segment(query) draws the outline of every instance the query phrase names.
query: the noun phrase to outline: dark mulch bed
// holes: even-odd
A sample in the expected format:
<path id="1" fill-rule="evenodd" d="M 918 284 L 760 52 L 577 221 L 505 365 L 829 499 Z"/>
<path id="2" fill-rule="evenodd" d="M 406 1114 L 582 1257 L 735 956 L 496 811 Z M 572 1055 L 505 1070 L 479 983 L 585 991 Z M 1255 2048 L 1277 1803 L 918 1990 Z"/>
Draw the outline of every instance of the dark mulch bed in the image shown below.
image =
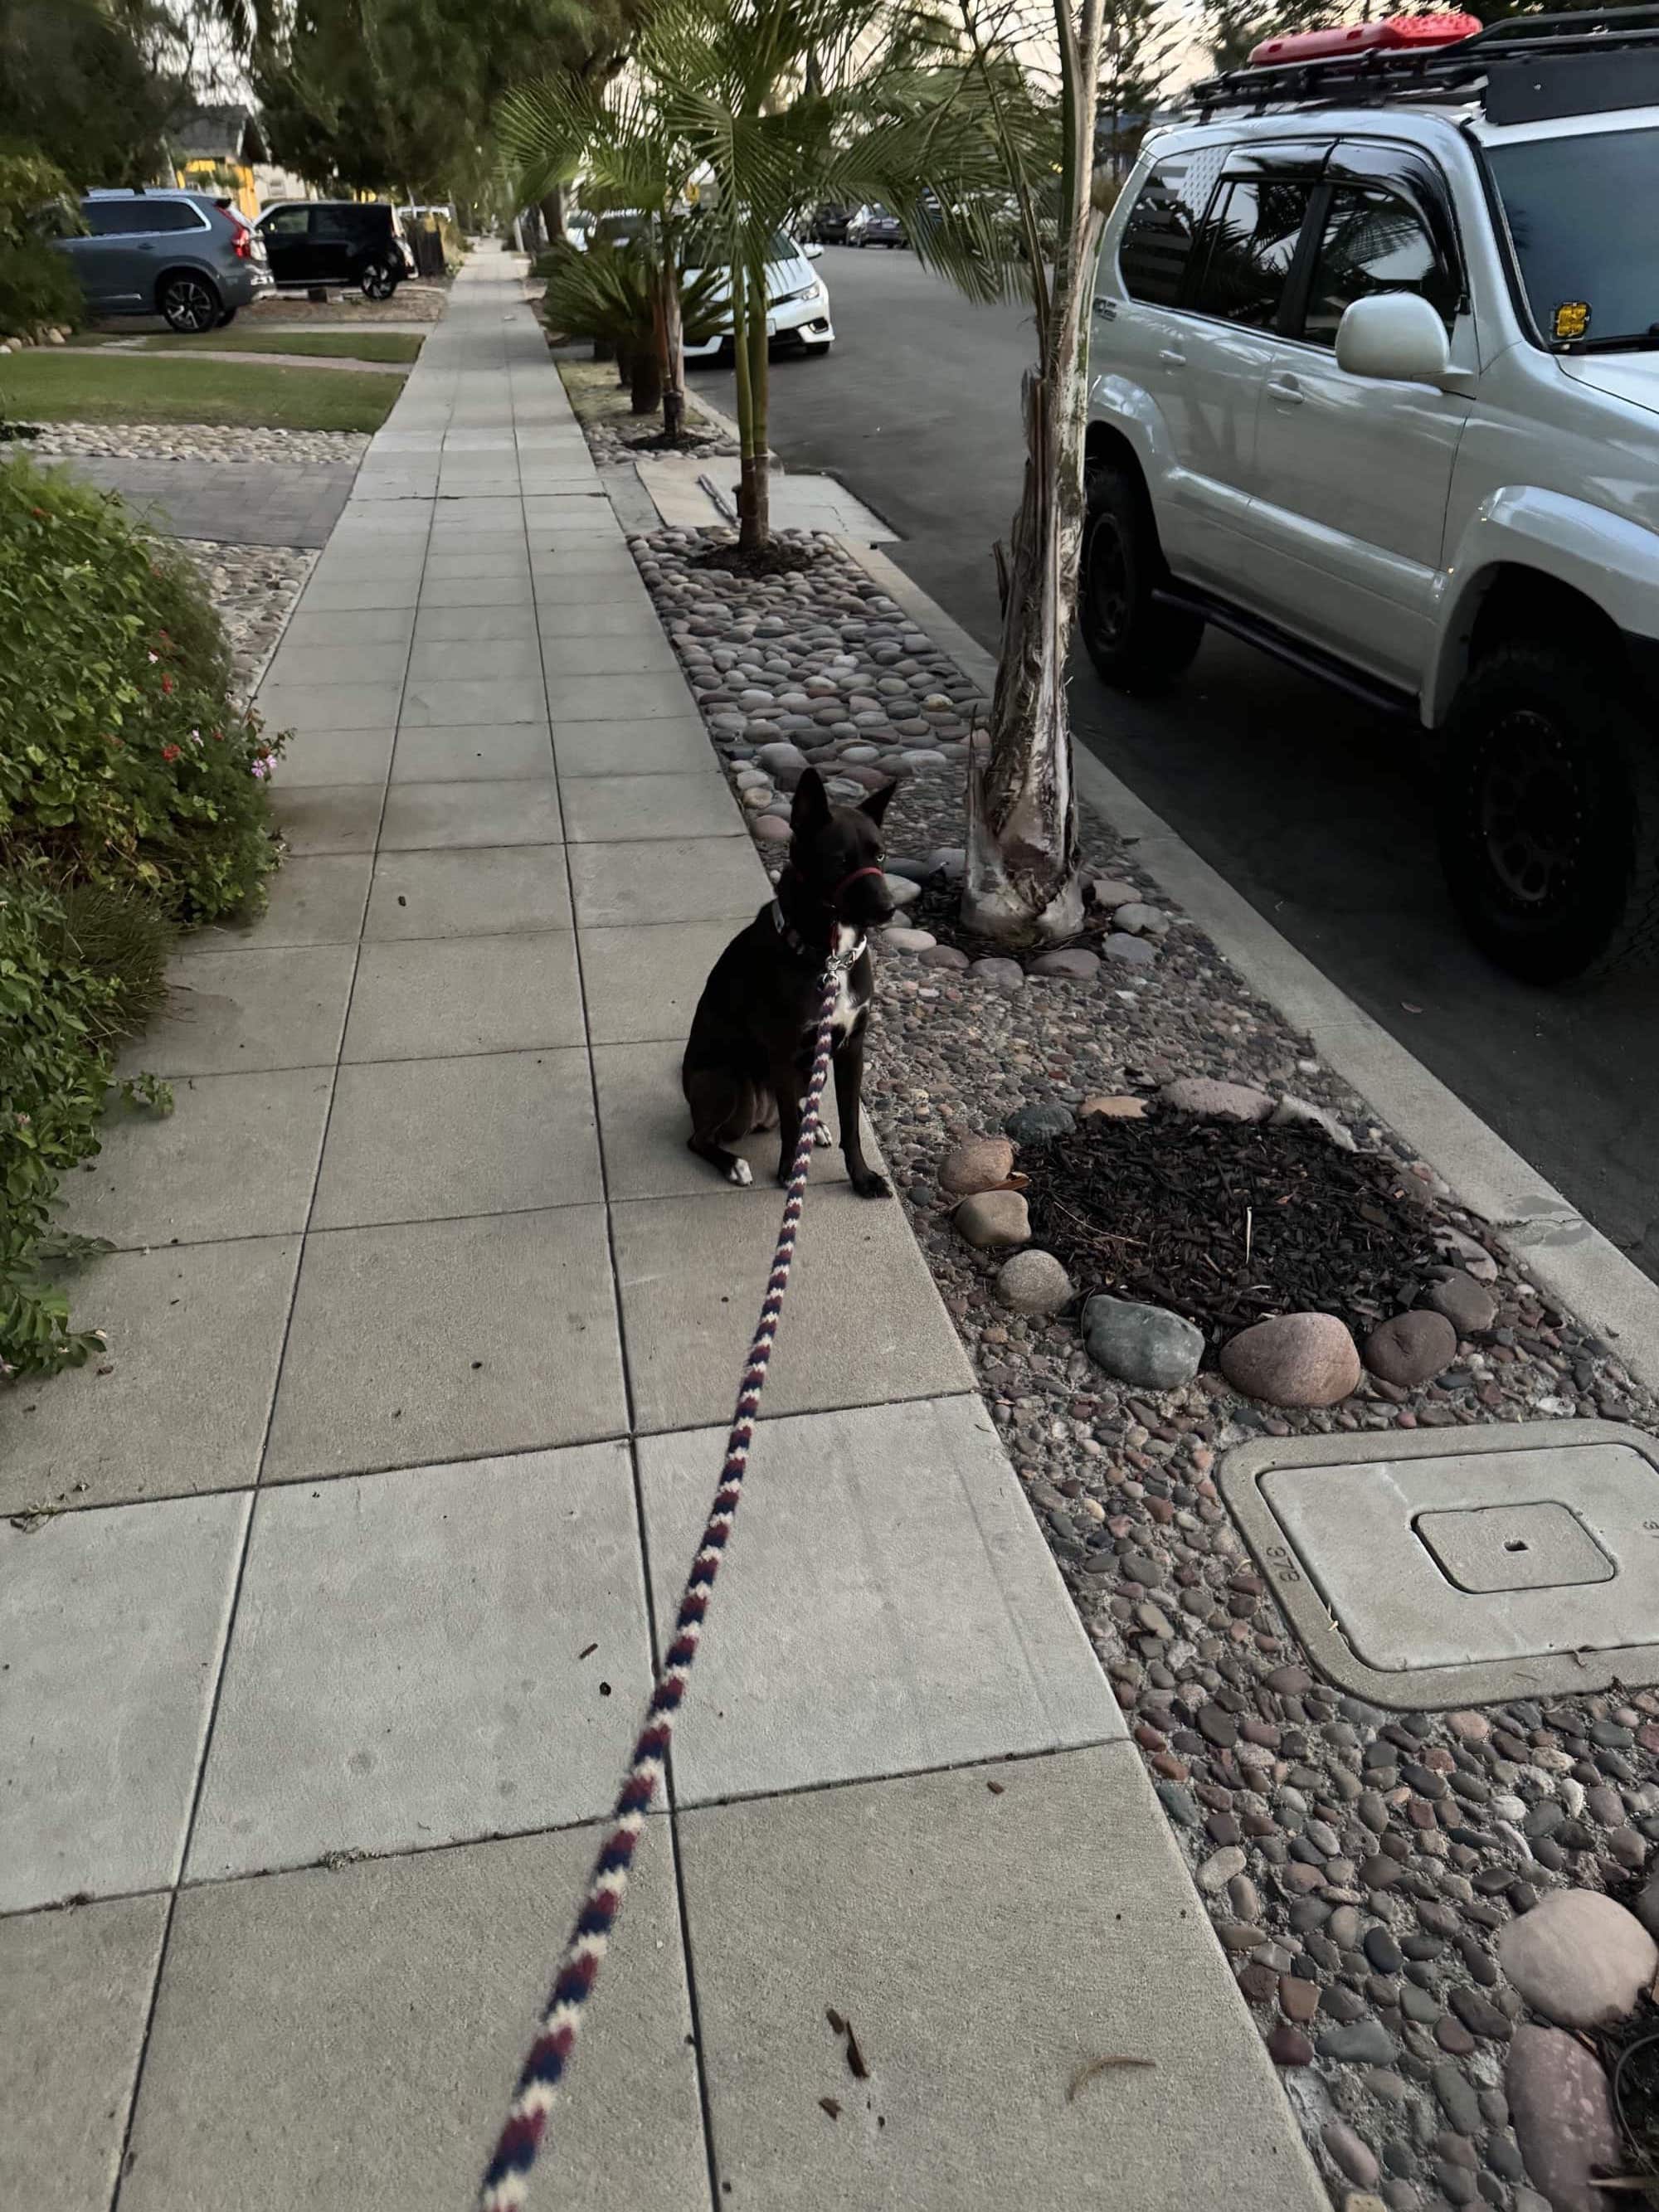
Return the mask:
<path id="1" fill-rule="evenodd" d="M 726 442 L 718 432 L 682 434 L 672 437 L 661 429 L 637 436 L 628 436 L 618 433 L 619 442 L 635 453 L 701 455 L 719 459 Z"/>
<path id="2" fill-rule="evenodd" d="M 822 549 L 775 539 L 761 550 L 740 551 L 734 538 L 687 557 L 684 566 L 692 569 L 719 569 L 739 577 L 763 578 L 811 570 L 823 558 Z"/>
<path id="3" fill-rule="evenodd" d="M 1659 2204 L 1659 2006 L 1644 1992 L 1632 2014 L 1611 2027 L 1590 2033 L 1585 2039 L 1593 2044 L 1608 2074 L 1616 2117 L 1630 2153 L 1622 2167 L 1626 2176 L 1646 2178 L 1648 2191 L 1620 2192 L 1618 2200 L 1635 2206 Z"/>
<path id="4" fill-rule="evenodd" d="M 1214 1343 L 1259 1319 L 1287 1311 L 1330 1311 L 1362 1331 L 1413 1304 L 1440 1261 L 1422 1201 L 1395 1164 L 1376 1155 L 1346 1153 L 1318 1132 L 1154 1115 L 1142 1121 L 1087 1117 L 1071 1135 L 1021 1152 L 1036 1240 L 1063 1261 L 1079 1288 L 1163 1305 L 1192 1319 Z"/>

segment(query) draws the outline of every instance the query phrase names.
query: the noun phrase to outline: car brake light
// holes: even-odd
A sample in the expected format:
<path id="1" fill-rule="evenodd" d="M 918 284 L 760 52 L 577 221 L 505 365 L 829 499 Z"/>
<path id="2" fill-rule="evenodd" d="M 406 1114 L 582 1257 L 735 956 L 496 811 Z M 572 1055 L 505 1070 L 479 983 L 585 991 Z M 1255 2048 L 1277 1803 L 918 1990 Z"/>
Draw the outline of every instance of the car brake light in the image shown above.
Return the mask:
<path id="1" fill-rule="evenodd" d="M 1448 46 L 1477 34 L 1483 27 L 1479 19 L 1461 11 L 1394 17 L 1379 21 L 1275 36 L 1261 42 L 1249 53 L 1247 66 L 1252 68 L 1297 63 L 1371 51 L 1395 51 Z"/>
<path id="2" fill-rule="evenodd" d="M 252 258 L 252 234 L 250 226 L 237 221 L 233 239 L 233 252 L 236 258 L 249 259 Z"/>

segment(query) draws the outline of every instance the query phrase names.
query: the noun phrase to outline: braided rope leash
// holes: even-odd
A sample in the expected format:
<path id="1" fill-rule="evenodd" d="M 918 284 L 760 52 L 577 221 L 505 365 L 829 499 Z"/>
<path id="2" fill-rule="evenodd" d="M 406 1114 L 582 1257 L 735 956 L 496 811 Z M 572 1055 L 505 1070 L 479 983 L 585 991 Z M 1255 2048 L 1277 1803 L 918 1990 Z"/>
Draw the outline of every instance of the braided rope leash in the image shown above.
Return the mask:
<path id="1" fill-rule="evenodd" d="M 683 1698 L 723 1552 L 737 1515 L 759 1401 L 778 1329 L 831 1060 L 831 1026 L 844 964 L 838 961 L 828 976 L 819 1013 L 813 1063 L 777 1242 L 757 1328 L 745 1362 L 717 1491 L 681 1599 L 676 1626 L 582 1903 L 479 2192 L 478 2212 L 518 2212 L 527 2200 L 531 2173 L 625 1895 L 629 1870 L 670 1744 L 673 1716 Z"/>

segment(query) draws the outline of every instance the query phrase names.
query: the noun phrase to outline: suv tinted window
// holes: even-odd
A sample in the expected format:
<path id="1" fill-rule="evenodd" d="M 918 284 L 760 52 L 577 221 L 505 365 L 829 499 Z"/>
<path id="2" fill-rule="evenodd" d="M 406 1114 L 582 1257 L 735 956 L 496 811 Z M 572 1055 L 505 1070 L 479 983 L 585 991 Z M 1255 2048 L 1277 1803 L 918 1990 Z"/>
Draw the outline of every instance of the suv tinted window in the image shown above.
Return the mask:
<path id="1" fill-rule="evenodd" d="M 303 238 L 307 234 L 309 222 L 309 210 L 303 205 L 279 209 L 266 217 L 259 227 L 269 234 L 282 239 Z"/>
<path id="2" fill-rule="evenodd" d="M 88 232 L 94 236 L 113 236 L 133 234 L 141 228 L 136 203 L 125 200 L 117 201 L 99 200 L 82 202 L 81 211 Z"/>
<path id="3" fill-rule="evenodd" d="M 1333 346 L 1342 313 L 1354 300 L 1390 292 L 1413 291 L 1428 299 L 1450 326 L 1454 316 L 1457 287 L 1443 265 L 1420 216 L 1403 198 L 1379 188 L 1344 185 L 1334 191 L 1316 261 L 1303 336 L 1311 343 Z"/>
<path id="4" fill-rule="evenodd" d="M 366 227 L 353 207 L 319 203 L 311 210 L 311 234 L 313 238 L 331 241 L 347 240 L 355 241 L 362 234 Z"/>
<path id="5" fill-rule="evenodd" d="M 1203 205 L 1189 198 L 1194 164 L 1188 157 L 1176 157 L 1158 163 L 1146 178 L 1132 210 L 1119 247 L 1119 272 L 1130 297 L 1152 304 L 1172 307 L 1178 299 Z"/>
<path id="6" fill-rule="evenodd" d="M 1314 187 L 1310 182 L 1263 178 L 1236 179 L 1224 185 L 1203 227 L 1200 269 L 1190 302 L 1194 311 L 1256 329 L 1273 328 Z"/>
<path id="7" fill-rule="evenodd" d="M 1488 148 L 1485 156 L 1501 198 L 1521 276 L 1540 332 L 1547 343 L 1621 344 L 1650 349 L 1656 307 L 1653 278 L 1652 226 L 1656 156 L 1659 138 L 1647 128 L 1596 131 Z"/>
<path id="8" fill-rule="evenodd" d="M 190 202 L 136 198 L 130 199 L 94 200 L 84 203 L 82 210 L 94 235 L 147 235 L 198 230 L 203 227 L 203 216 Z"/>

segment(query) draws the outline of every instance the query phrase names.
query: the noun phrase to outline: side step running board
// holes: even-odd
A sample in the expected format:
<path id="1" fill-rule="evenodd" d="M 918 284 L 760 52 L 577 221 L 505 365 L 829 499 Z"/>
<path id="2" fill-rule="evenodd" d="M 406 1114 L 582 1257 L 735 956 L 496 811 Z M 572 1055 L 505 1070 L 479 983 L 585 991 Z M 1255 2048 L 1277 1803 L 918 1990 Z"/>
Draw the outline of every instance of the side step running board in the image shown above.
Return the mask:
<path id="1" fill-rule="evenodd" d="M 1184 611 L 1270 654 L 1302 672 L 1336 688 L 1375 711 L 1390 718 L 1419 721 L 1417 701 L 1412 695 L 1353 670 L 1343 662 L 1291 636 L 1271 623 L 1249 616 L 1199 591 L 1170 585 L 1153 593 L 1158 603 Z"/>

